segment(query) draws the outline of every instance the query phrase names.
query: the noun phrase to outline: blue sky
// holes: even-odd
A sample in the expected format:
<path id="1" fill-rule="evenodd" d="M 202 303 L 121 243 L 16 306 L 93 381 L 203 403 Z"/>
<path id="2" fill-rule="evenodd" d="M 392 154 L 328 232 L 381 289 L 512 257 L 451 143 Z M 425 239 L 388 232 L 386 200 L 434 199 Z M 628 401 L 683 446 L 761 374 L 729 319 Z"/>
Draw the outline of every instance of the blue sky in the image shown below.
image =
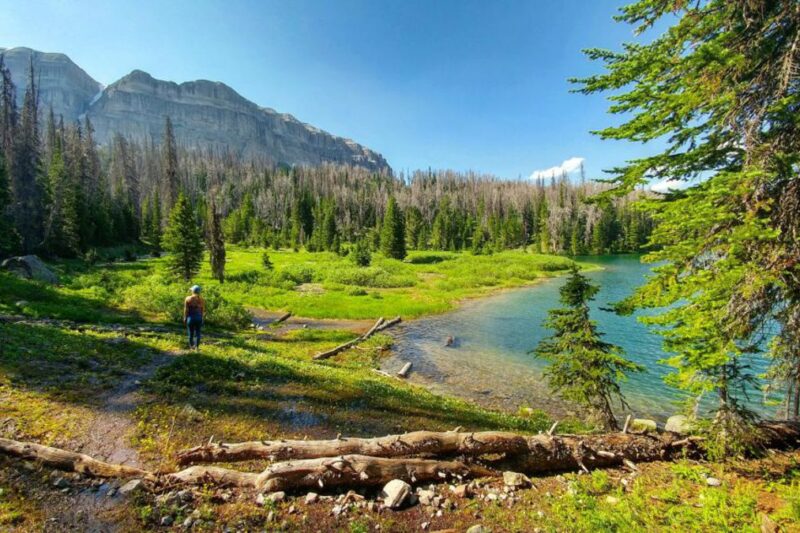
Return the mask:
<path id="1" fill-rule="evenodd" d="M 138 67 L 157 77 L 179 82 L 202 78 L 225 82 L 256 103 L 283 111 L 340 136 L 351 138 L 382 153 L 397 171 L 431 167 L 486 172 L 509 178 L 526 177 L 536 170 L 554 167 L 571 158 L 584 158 L 588 177 L 599 177 L 601 170 L 646 153 L 647 147 L 597 139 L 588 132 L 610 123 L 605 97 L 570 94 L 567 78 L 595 72 L 600 68 L 584 58 L 580 50 L 592 46 L 618 48 L 621 42 L 633 39 L 632 29 L 611 19 L 624 0 L 485 0 L 421 1 L 411 0 L 157 1 L 0 0 L 0 47 L 27 46 L 45 51 L 66 53 L 101 83 L 108 84 Z"/>

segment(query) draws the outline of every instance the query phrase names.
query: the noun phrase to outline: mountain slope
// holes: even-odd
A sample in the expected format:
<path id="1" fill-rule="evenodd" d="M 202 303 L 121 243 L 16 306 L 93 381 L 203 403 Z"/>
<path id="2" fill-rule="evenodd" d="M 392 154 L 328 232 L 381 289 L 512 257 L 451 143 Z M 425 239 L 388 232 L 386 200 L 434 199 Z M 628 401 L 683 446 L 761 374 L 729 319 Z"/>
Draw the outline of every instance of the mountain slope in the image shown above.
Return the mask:
<path id="1" fill-rule="evenodd" d="M 355 165 L 378 171 L 391 169 L 381 155 L 351 140 L 333 135 L 300 121 L 288 114 L 282 114 L 251 102 L 223 83 L 201 80 L 179 84 L 157 79 L 138 69 L 104 88 L 64 55 L 44 53 L 25 48 L 0 49 L 18 88 L 18 100 L 20 104 L 28 82 L 29 62 L 32 57 L 43 111 L 52 106 L 55 114 L 63 116 L 65 122 L 78 120 L 87 114 L 94 126 L 97 142 L 106 143 L 117 133 L 140 140 L 153 138 L 158 143 L 163 135 L 165 117 L 171 117 L 178 142 L 189 148 L 210 148 L 230 151 L 246 157 L 265 157 L 275 162 L 293 165 L 316 165 L 327 162 Z"/>

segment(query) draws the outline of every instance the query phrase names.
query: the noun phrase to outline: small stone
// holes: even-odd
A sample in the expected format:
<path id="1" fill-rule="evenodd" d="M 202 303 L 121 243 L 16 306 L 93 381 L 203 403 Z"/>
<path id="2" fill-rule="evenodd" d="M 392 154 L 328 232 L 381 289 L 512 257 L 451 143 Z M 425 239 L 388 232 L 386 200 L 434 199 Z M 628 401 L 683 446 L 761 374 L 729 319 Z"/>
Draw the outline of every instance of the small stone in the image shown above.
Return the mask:
<path id="1" fill-rule="evenodd" d="M 419 489 L 417 492 L 417 494 L 420 504 L 427 506 L 431 504 L 433 499 L 435 495 L 435 492 L 431 490 Z"/>
<path id="2" fill-rule="evenodd" d="M 192 404 L 186 403 L 181 410 L 181 414 L 188 418 L 190 420 L 196 422 L 202 421 L 204 415 L 191 405 Z"/>
<path id="3" fill-rule="evenodd" d="M 344 510 L 344 505 L 340 505 L 336 504 L 332 509 L 332 514 L 337 517 L 341 514 L 342 514 Z"/>
<path id="4" fill-rule="evenodd" d="M 192 517 L 190 516 L 185 519 L 182 524 L 182 527 L 186 529 L 190 529 L 194 521 Z"/>
<path id="5" fill-rule="evenodd" d="M 109 498 L 114 497 L 117 493 L 117 488 L 113 487 L 108 490 L 107 495 Z"/>
<path id="6" fill-rule="evenodd" d="M 139 492 L 144 489 L 142 480 L 138 479 L 135 479 L 128 482 L 118 489 L 119 494 L 126 496 Z"/>
<path id="7" fill-rule="evenodd" d="M 420 527 L 421 527 L 422 530 L 427 530 L 430 524 L 429 522 L 423 522 Z"/>
<path id="8" fill-rule="evenodd" d="M 277 503 L 282 501 L 285 500 L 286 495 L 285 492 L 281 491 L 276 491 L 278 492 L 273 492 L 268 494 L 266 497 L 268 500 L 274 503 Z"/>
<path id="9" fill-rule="evenodd" d="M 314 492 L 310 492 L 306 495 L 305 502 L 307 505 L 310 504 L 317 502 L 319 498 L 318 494 Z"/>
<path id="10" fill-rule="evenodd" d="M 394 479 L 386 484 L 383 488 L 381 495 L 385 506 L 391 509 L 396 509 L 403 505 L 413 490 L 410 485 L 404 481 L 399 479 Z"/>
<path id="11" fill-rule="evenodd" d="M 712 477 L 707 477 L 706 480 L 707 485 L 713 487 L 717 487 L 721 485 L 723 483 L 718 478 Z"/>
<path id="12" fill-rule="evenodd" d="M 493 492 L 491 492 L 486 495 L 486 499 L 490 501 L 495 501 L 498 499 L 498 495 L 495 493 Z"/>
<path id="13" fill-rule="evenodd" d="M 161 526 L 163 526 L 167 527 L 172 525 L 174 521 L 173 517 L 171 515 L 167 515 L 163 517 L 162 517 L 160 522 Z"/>
<path id="14" fill-rule="evenodd" d="M 190 515 L 192 518 L 196 520 L 200 518 L 201 517 L 201 513 L 199 509 L 194 509 Z"/>
<path id="15" fill-rule="evenodd" d="M 176 496 L 181 502 L 186 503 L 190 502 L 192 501 L 194 497 L 193 493 L 189 490 L 187 489 L 183 489 L 185 490 L 178 491 Z"/>
<path id="16" fill-rule="evenodd" d="M 61 489 L 69 487 L 69 483 L 65 478 L 61 477 L 59 477 L 53 482 L 53 486 L 57 488 Z"/>
<path id="17" fill-rule="evenodd" d="M 607 503 L 611 505 L 615 505 L 619 503 L 620 502 L 619 498 L 610 495 L 605 498 L 606 503 Z"/>
<path id="18" fill-rule="evenodd" d="M 490 533 L 490 530 L 479 524 L 472 526 L 466 530 L 466 533 Z"/>
<path id="19" fill-rule="evenodd" d="M 267 516 L 266 522 L 272 522 L 274 519 L 274 515 L 275 517 L 274 511 L 270 511 Z"/>
<path id="20" fill-rule="evenodd" d="M 294 505 L 291 505 L 288 510 L 288 514 L 294 514 L 296 511 L 296 509 Z"/>
<path id="21" fill-rule="evenodd" d="M 471 492 L 467 484 L 456 485 L 453 489 L 451 489 L 454 495 L 459 498 L 465 498 L 469 496 Z"/>
<path id="22" fill-rule="evenodd" d="M 524 474 L 510 471 L 504 471 L 503 474 L 503 479 L 504 483 L 507 487 L 516 488 L 526 488 L 531 486 L 532 484 L 531 480 Z"/>

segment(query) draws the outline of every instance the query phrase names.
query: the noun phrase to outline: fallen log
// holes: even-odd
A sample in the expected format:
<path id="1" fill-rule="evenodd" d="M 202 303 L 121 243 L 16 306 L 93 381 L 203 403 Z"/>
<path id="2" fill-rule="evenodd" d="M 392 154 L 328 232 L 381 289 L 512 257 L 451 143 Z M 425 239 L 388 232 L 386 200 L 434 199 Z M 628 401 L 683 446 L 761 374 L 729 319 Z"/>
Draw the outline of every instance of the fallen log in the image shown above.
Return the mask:
<path id="1" fill-rule="evenodd" d="M 328 440 L 286 440 L 207 444 L 179 452 L 177 459 L 179 464 L 272 460 L 307 459 L 353 454 L 381 457 L 436 456 L 465 456 L 476 457 L 492 454 L 504 454 L 507 461 L 519 464 L 520 471 L 535 472 L 581 469 L 580 460 L 587 467 L 617 466 L 627 459 L 638 463 L 672 458 L 686 453 L 699 454 L 698 438 L 687 438 L 671 433 L 624 434 L 619 433 L 576 435 L 542 435 L 524 436 L 508 432 L 441 432 L 419 431 L 405 434 L 371 438 L 343 438 Z M 791 422 L 763 422 L 759 427 L 763 434 L 765 447 L 786 448 L 800 445 L 800 424 Z"/>
<path id="2" fill-rule="evenodd" d="M 407 362 L 397 373 L 398 376 L 402 378 L 406 378 L 412 367 L 412 363 L 411 362 Z"/>
<path id="3" fill-rule="evenodd" d="M 281 323 L 287 320 L 292 316 L 292 312 L 286 312 L 286 313 L 282 315 L 272 322 L 270 325 L 276 325 Z"/>
<path id="4" fill-rule="evenodd" d="M 331 455 L 274 463 L 260 473 L 243 472 L 212 466 L 192 466 L 175 473 L 158 474 L 128 466 L 103 462 L 85 455 L 37 444 L 0 439 L 0 452 L 13 456 L 36 460 L 53 467 L 101 477 L 134 477 L 171 483 L 228 485 L 267 491 L 338 487 L 377 486 L 396 478 L 415 483 L 498 475 L 503 470 L 531 473 L 597 468 L 623 465 L 635 470 L 637 463 L 691 456 L 702 457 L 702 450 L 698 447 L 699 437 L 683 437 L 670 433 L 657 434 L 545 435 L 525 436 L 500 432 L 465 433 L 454 432 L 422 432 L 371 439 L 339 439 L 328 441 L 279 441 L 259 444 L 266 446 L 272 443 L 274 456 L 288 457 L 326 453 Z M 787 448 L 800 446 L 800 424 L 791 422 L 765 422 L 758 426 L 764 448 Z M 261 458 L 261 449 L 257 455 L 244 456 L 250 442 L 237 445 L 214 445 L 192 450 L 193 455 L 182 455 L 183 462 L 189 457 L 225 461 Z M 423 459 L 409 455 L 437 455 L 492 456 L 475 462 L 447 459 Z M 234 455 L 213 452 L 214 446 L 233 447 Z M 344 449 L 359 449 L 372 453 L 332 453 Z"/>
<path id="5" fill-rule="evenodd" d="M 4 438 L 0 438 L 0 450 L 5 454 L 25 459 L 38 461 L 45 465 L 64 471 L 72 471 L 96 477 L 113 478 L 137 478 L 154 479 L 153 474 L 145 470 L 125 465 L 104 462 L 93 458 L 87 455 L 68 451 L 61 449 L 28 442 L 22 442 Z"/>
<path id="6" fill-rule="evenodd" d="M 402 317 L 398 316 L 390 320 L 383 322 L 375 331 L 376 333 L 384 330 L 401 322 L 401 318 Z"/>
<path id="7" fill-rule="evenodd" d="M 405 434 L 371 438 L 346 438 L 313 441 L 295 440 L 257 441 L 237 443 L 217 443 L 199 446 L 178 453 L 178 464 L 248 461 L 256 459 L 278 460 L 318 458 L 354 454 L 378 457 L 397 457 L 417 455 L 465 455 L 474 456 L 496 453 L 523 453 L 527 448 L 526 437 L 506 432 L 440 432 L 418 431 Z"/>
<path id="8" fill-rule="evenodd" d="M 315 360 L 321 360 L 326 359 L 338 354 L 368 339 L 377 332 L 399 322 L 401 317 L 397 317 L 387 322 L 381 316 L 368 331 L 362 335 L 352 340 L 342 344 L 330 350 L 316 354 L 313 358 Z"/>

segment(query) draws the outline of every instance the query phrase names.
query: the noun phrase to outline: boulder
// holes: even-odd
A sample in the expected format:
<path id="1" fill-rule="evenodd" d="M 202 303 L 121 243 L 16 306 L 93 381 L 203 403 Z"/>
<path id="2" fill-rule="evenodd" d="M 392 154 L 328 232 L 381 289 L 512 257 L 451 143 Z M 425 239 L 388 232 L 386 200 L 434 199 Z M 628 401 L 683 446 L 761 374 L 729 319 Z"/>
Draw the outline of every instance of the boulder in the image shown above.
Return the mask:
<path id="1" fill-rule="evenodd" d="M 399 479 L 394 479 L 386 484 L 383 488 L 381 495 L 385 506 L 391 509 L 396 509 L 402 506 L 411 494 L 412 493 L 412 489 L 410 485 L 404 481 Z"/>
<path id="2" fill-rule="evenodd" d="M 0 267 L 5 270 L 21 278 L 53 284 L 57 284 L 59 280 L 57 276 L 36 255 L 28 255 L 9 258 L 3 261 Z"/>
<path id="3" fill-rule="evenodd" d="M 306 504 L 310 504 L 314 503 L 319 500 L 319 496 L 317 493 L 313 492 L 309 492 L 306 496 L 305 501 Z"/>
<path id="4" fill-rule="evenodd" d="M 691 433 L 694 429 L 694 425 L 689 417 L 682 415 L 676 415 L 669 417 L 665 425 L 665 431 L 683 435 Z"/>
<path id="5" fill-rule="evenodd" d="M 655 432 L 657 429 L 657 424 L 654 420 L 646 419 L 642 419 L 636 418 L 631 422 L 629 430 L 636 432 Z"/>

